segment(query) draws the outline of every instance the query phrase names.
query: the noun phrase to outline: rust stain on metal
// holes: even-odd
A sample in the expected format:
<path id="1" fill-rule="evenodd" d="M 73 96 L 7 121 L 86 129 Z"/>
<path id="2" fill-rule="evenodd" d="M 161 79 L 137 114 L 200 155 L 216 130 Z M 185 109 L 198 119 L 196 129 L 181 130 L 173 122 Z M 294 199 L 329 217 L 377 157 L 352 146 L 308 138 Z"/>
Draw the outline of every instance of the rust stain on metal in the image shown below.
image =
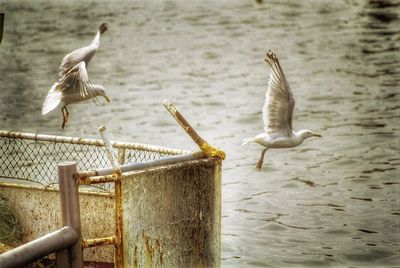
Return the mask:
<path id="1" fill-rule="evenodd" d="M 122 200 L 122 187 L 120 175 L 116 174 L 118 178 L 119 179 L 115 181 L 115 225 L 116 223 L 115 230 L 116 241 L 115 246 L 115 267 L 119 268 L 123 268 L 124 266 L 124 262 L 123 243 L 122 238 L 123 224 L 122 220 L 123 215 Z"/>
<path id="2" fill-rule="evenodd" d="M 145 242 L 146 251 L 145 249 L 146 255 L 146 267 L 151 267 L 153 263 L 153 251 L 151 245 L 150 247 L 149 236 L 147 234 L 143 233 L 143 238 Z"/>
<path id="3" fill-rule="evenodd" d="M 161 243 L 159 239 L 155 239 L 153 244 L 151 237 L 146 233 L 144 231 L 142 234 L 142 238 L 144 242 L 144 248 L 146 259 L 145 263 L 147 268 L 148 267 L 162 267 L 163 265 L 163 253 L 161 249 Z M 136 257 L 136 253 L 135 251 L 135 255 Z"/>
<path id="4" fill-rule="evenodd" d="M 118 175 L 114 174 L 110 174 L 112 175 L 101 176 L 87 177 L 82 177 L 78 179 L 78 184 L 83 185 L 97 184 L 101 183 L 114 182 L 118 181 L 120 179 Z"/>
<path id="5" fill-rule="evenodd" d="M 111 236 L 113 237 L 98 238 L 92 239 L 87 239 L 82 241 L 82 247 L 85 248 L 95 247 L 99 246 L 110 245 L 115 245 L 116 240 L 115 236 Z"/>

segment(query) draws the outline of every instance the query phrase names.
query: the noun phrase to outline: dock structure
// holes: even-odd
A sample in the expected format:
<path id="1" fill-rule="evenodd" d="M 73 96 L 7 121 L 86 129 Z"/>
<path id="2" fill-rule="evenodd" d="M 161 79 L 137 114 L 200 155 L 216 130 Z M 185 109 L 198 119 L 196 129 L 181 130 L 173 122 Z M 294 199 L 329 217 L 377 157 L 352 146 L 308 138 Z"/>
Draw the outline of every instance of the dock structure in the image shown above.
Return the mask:
<path id="1" fill-rule="evenodd" d="M 61 267 L 81 267 L 75 263 L 99 262 L 117 267 L 219 267 L 221 250 L 221 160 L 215 157 L 206 157 L 202 151 L 193 152 L 134 143 L 110 142 L 113 149 L 117 152 L 121 173 L 117 175 L 108 162 L 104 146 L 104 141 L 100 140 L 0 131 L 0 193 L 9 203 L 17 215 L 25 231 L 24 246 L 42 250 L 34 253 L 35 258 L 50 253 L 44 248 L 31 245 L 48 234 L 56 235 L 68 233 L 69 239 L 62 248 L 56 247 L 57 265 Z M 21 264 L 9 263 L 11 257 L 21 253 L 22 248 L 18 247 L 0 256 L 0 267 L 17 267 Z M 67 191 L 75 191 L 76 201 L 72 201 L 62 192 L 65 188 L 64 183 L 57 184 L 59 179 L 72 183 Z"/>

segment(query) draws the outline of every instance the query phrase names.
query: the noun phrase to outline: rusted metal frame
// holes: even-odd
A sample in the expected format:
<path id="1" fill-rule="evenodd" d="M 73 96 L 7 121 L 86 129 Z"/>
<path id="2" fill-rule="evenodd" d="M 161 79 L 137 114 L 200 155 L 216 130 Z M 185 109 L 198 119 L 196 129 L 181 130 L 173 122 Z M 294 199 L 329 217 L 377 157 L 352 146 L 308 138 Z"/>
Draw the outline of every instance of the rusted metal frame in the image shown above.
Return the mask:
<path id="1" fill-rule="evenodd" d="M 87 239 L 82 241 L 82 246 L 83 248 L 87 248 L 101 246 L 111 245 L 115 245 L 116 241 L 115 235 L 110 237 L 99 238 L 91 239 Z"/>
<path id="2" fill-rule="evenodd" d="M 63 225 L 72 227 L 79 233 L 79 239 L 67 249 L 56 253 L 57 263 L 57 267 L 64 267 L 83 268 L 82 238 L 81 233 L 81 225 L 79 201 L 78 185 L 76 178 L 77 168 L 76 163 L 67 162 L 58 164 L 58 173 L 61 204 L 61 208 Z"/>
<path id="3" fill-rule="evenodd" d="M 104 141 L 97 139 L 93 139 L 73 137 L 61 136 L 38 134 L 28 133 L 8 131 L 4 131 L 0 130 L 0 137 L 9 138 L 13 138 L 30 140 L 39 141 L 61 143 L 96 146 L 100 147 L 104 146 Z M 189 151 L 157 146 L 138 143 L 119 142 L 115 141 L 109 141 L 113 148 L 120 148 L 137 150 L 141 151 L 156 152 L 165 154 L 176 155 L 184 154 L 189 152 Z"/>
<path id="4" fill-rule="evenodd" d="M 69 226 L 65 226 L 58 230 L 52 232 L 46 235 L 15 248 L 0 255 L 0 267 L 5 268 L 11 268 L 22 267 L 27 264 L 31 263 L 36 260 L 46 256 L 52 253 L 62 250 L 71 246 L 75 244 L 79 240 L 80 236 L 79 232 L 74 228 Z"/>
<path id="5" fill-rule="evenodd" d="M 202 159 L 205 157 L 202 151 L 185 154 L 173 156 L 167 158 L 159 159 L 137 163 L 133 163 L 120 166 L 120 169 L 122 173 L 149 168 L 155 167 L 163 165 L 174 164 L 180 162 L 194 160 L 198 159 Z M 80 178 L 103 176 L 107 176 L 114 173 L 114 169 L 110 167 L 108 168 L 104 168 L 91 171 L 80 171 L 77 176 Z"/>

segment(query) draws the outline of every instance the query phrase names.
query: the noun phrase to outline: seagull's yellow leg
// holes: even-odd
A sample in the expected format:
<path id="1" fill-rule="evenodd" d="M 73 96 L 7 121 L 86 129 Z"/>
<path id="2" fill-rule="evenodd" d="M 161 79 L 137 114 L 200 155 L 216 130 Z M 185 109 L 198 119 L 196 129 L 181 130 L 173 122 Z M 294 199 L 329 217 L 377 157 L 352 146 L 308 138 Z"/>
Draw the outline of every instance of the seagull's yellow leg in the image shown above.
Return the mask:
<path id="1" fill-rule="evenodd" d="M 63 118 L 62 129 L 64 129 L 66 123 L 67 123 L 69 115 L 69 113 L 65 105 L 64 108 L 63 106 L 61 110 L 62 112 Z"/>
<path id="2" fill-rule="evenodd" d="M 257 171 L 261 171 L 263 163 L 265 153 L 267 150 L 267 148 L 266 148 L 262 150 L 260 158 L 256 166 Z"/>
<path id="3" fill-rule="evenodd" d="M 66 123 L 68 121 L 69 117 L 69 113 L 67 108 L 65 105 L 66 119 Z"/>

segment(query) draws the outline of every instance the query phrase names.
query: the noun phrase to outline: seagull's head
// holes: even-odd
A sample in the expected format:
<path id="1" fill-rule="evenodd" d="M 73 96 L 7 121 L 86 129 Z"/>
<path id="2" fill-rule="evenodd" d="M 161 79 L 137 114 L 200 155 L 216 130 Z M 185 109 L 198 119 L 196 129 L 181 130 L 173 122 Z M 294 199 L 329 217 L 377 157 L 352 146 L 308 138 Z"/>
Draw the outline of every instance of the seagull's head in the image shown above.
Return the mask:
<path id="1" fill-rule="evenodd" d="M 107 31 L 108 27 L 108 24 L 107 23 L 103 23 L 99 26 L 99 30 L 102 35 L 105 31 Z"/>
<path id="2" fill-rule="evenodd" d="M 322 135 L 316 132 L 310 130 L 304 129 L 306 130 L 301 130 L 295 134 L 303 139 L 303 140 L 307 138 L 314 137 L 322 137 Z"/>
<path id="3" fill-rule="evenodd" d="M 110 103 L 110 99 L 107 95 L 105 91 L 105 88 L 100 85 L 94 85 L 94 89 L 93 89 L 96 97 L 97 96 L 101 96 L 105 98 L 108 103 Z"/>

